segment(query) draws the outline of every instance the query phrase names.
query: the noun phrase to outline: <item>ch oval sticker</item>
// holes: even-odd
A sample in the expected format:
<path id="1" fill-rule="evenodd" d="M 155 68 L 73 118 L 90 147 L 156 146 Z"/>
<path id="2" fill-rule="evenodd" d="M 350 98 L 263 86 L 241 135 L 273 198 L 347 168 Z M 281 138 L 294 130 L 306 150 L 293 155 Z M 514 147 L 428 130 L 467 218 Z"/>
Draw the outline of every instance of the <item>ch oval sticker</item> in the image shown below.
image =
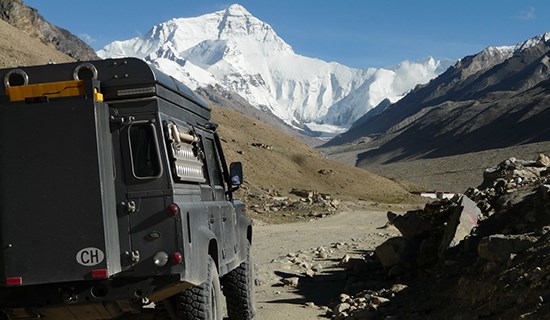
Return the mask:
<path id="1" fill-rule="evenodd" d="M 80 264 L 84 266 L 94 266 L 100 263 L 104 260 L 105 256 L 103 251 L 97 248 L 92 247 L 88 247 L 81 250 L 77 253 L 76 257 L 76 261 Z"/>

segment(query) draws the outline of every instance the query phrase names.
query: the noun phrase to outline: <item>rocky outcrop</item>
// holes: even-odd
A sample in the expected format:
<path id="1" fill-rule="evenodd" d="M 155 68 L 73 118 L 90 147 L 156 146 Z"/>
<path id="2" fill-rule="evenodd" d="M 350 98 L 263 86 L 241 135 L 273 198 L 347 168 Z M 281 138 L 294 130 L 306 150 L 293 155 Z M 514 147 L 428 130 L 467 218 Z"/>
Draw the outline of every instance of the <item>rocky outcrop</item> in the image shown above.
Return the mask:
<path id="1" fill-rule="evenodd" d="M 510 158 L 485 171 L 483 184 L 476 188 L 471 188 L 462 196 L 430 203 L 422 210 L 410 211 L 402 215 L 388 212 L 388 221 L 403 235 L 388 239 L 361 259 L 354 259 L 353 268 L 348 268 L 349 278 L 355 280 L 355 284 L 347 283 L 346 294 L 332 305 L 331 314 L 334 319 L 387 319 L 399 315 L 398 319 L 479 319 L 543 319 L 550 311 L 550 199 L 550 160 L 542 154 L 532 161 Z M 405 290 L 392 290 L 395 285 L 404 286 Z M 407 309 L 406 317 L 401 317 Z"/>
<path id="2" fill-rule="evenodd" d="M 388 211 L 388 221 L 404 236 L 391 238 L 376 248 L 375 252 L 377 258 L 389 275 L 395 275 L 410 271 L 420 266 L 424 266 L 445 257 L 446 251 L 459 245 L 459 243 L 468 237 L 473 228 L 477 226 L 478 220 L 482 212 L 470 198 L 464 196 L 457 196 L 450 200 L 437 201 L 427 204 L 424 210 L 410 211 L 401 216 Z"/>
<path id="3" fill-rule="evenodd" d="M 66 30 L 53 25 L 46 21 L 40 13 L 36 9 L 26 6 L 22 0 L 0 0 L 0 18 L 34 38 L 38 38 L 45 44 L 51 45 L 60 51 L 77 60 L 85 60 L 98 59 L 98 57 L 93 49 L 76 36 Z"/>
<path id="4" fill-rule="evenodd" d="M 338 199 L 334 199 L 331 195 L 313 190 L 299 189 L 294 188 L 289 192 L 289 196 L 283 196 L 278 191 L 268 188 L 261 188 L 255 191 L 251 190 L 248 185 L 245 184 L 240 187 L 240 195 L 247 205 L 249 217 L 256 223 L 261 223 L 261 221 L 274 220 L 288 222 L 296 221 L 313 220 L 330 216 L 345 209 L 345 206 Z"/>
<path id="5" fill-rule="evenodd" d="M 525 251 L 534 245 L 538 239 L 535 237 L 523 234 L 519 235 L 506 235 L 499 234 L 486 237 L 481 240 L 478 246 L 478 256 L 486 260 L 506 264 L 514 255 Z"/>

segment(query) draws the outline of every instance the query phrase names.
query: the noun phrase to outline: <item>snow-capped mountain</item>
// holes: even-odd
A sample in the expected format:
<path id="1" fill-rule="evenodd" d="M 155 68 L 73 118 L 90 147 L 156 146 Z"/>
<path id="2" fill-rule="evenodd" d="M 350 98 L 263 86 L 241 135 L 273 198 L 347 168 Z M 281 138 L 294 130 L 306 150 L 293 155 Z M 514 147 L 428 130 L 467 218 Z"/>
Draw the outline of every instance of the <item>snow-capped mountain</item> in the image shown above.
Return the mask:
<path id="1" fill-rule="evenodd" d="M 123 41 L 113 42 L 97 53 L 101 58 L 132 56 L 144 59 L 194 89 L 210 85 L 236 92 L 254 106 L 272 113 L 288 124 L 298 128 L 308 127 L 310 131 L 339 132 L 348 127 L 358 118 L 385 99 L 396 101 L 417 84 L 427 82 L 445 70 L 451 63 L 441 63 L 430 58 L 422 62 L 404 62 L 395 67 L 386 69 L 355 69 L 337 63 L 324 61 L 299 55 L 266 23 L 254 17 L 242 5 L 234 4 L 225 10 L 193 18 L 178 18 L 160 24 L 152 28 L 146 35 Z"/>

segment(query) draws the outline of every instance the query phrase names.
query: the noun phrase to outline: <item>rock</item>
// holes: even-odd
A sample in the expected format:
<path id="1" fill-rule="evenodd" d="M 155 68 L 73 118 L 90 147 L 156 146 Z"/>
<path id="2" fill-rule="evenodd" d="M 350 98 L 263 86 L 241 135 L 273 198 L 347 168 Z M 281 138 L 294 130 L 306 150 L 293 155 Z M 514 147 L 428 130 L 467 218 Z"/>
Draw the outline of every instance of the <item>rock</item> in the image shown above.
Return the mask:
<path id="1" fill-rule="evenodd" d="M 395 237 L 387 240 L 377 247 L 375 251 L 376 256 L 386 270 L 388 270 L 394 266 L 401 264 L 409 264 L 413 259 L 416 254 L 416 247 L 412 241 L 410 241 L 403 237 Z"/>
<path id="2" fill-rule="evenodd" d="M 340 261 L 338 265 L 341 267 L 346 267 L 349 262 L 351 258 L 350 256 L 346 254 Z"/>
<path id="3" fill-rule="evenodd" d="M 342 302 L 342 303 L 347 301 L 351 299 L 352 298 L 348 295 L 344 293 L 340 294 L 339 297 L 340 302 Z"/>
<path id="4" fill-rule="evenodd" d="M 321 264 L 317 264 L 313 266 L 312 269 L 312 270 L 316 272 L 320 272 L 323 268 Z"/>
<path id="5" fill-rule="evenodd" d="M 331 312 L 329 308 L 326 306 L 319 306 L 319 310 L 327 312 L 329 311 Z"/>
<path id="6" fill-rule="evenodd" d="M 341 303 L 335 306 L 333 310 L 333 313 L 337 316 L 341 314 L 345 311 L 349 309 L 350 309 L 351 305 L 347 303 L 343 302 L 345 303 Z"/>
<path id="7" fill-rule="evenodd" d="M 261 286 L 265 284 L 265 281 L 262 280 L 258 278 L 254 279 L 255 286 Z"/>
<path id="8" fill-rule="evenodd" d="M 342 314 L 337 315 L 332 319 L 337 320 L 346 320 L 350 319 L 348 317 L 348 313 L 344 312 L 340 313 Z"/>
<path id="9" fill-rule="evenodd" d="M 268 150 L 274 149 L 273 148 L 273 146 L 262 143 L 251 143 L 251 146 L 261 148 Z"/>
<path id="10" fill-rule="evenodd" d="M 312 302 L 306 302 L 305 305 L 306 307 L 310 308 L 314 308 L 317 306 Z"/>
<path id="11" fill-rule="evenodd" d="M 386 298 L 378 296 L 373 296 L 372 299 L 373 303 L 379 305 L 384 304 L 389 302 L 390 300 Z"/>
<path id="12" fill-rule="evenodd" d="M 317 204 L 325 204 L 328 202 L 319 195 L 317 195 L 314 199 L 314 203 Z"/>
<path id="13" fill-rule="evenodd" d="M 461 241 L 468 236 L 473 228 L 477 226 L 479 217 L 481 216 L 481 211 L 473 201 L 465 195 L 463 195 L 460 200 L 459 206 L 455 208 L 448 221 L 448 223 L 443 236 L 440 247 L 440 255 L 442 256 L 445 250 L 456 246 Z"/>
<path id="14" fill-rule="evenodd" d="M 317 253 L 317 257 L 323 259 L 327 259 L 328 257 L 328 253 L 326 251 L 322 251 L 322 252 Z"/>
<path id="15" fill-rule="evenodd" d="M 345 245 L 346 244 L 341 242 L 337 242 L 332 244 L 332 248 L 334 248 L 338 250 L 343 249 L 343 248 Z"/>
<path id="16" fill-rule="evenodd" d="M 533 243 L 537 241 L 536 237 L 525 235 L 508 235 L 498 234 L 486 237 L 481 240 L 478 246 L 478 253 L 481 258 L 491 261 L 498 262 L 504 264 L 509 260 L 512 254 L 523 252 L 533 245 Z"/>
<path id="17" fill-rule="evenodd" d="M 329 175 L 334 174 L 333 170 L 331 169 L 322 169 L 318 170 L 318 173 L 322 175 Z"/>
<path id="18" fill-rule="evenodd" d="M 399 215 L 391 211 L 388 211 L 387 214 L 387 218 L 389 223 L 392 224 L 393 224 L 394 219 Z"/>
<path id="19" fill-rule="evenodd" d="M 534 166 L 543 167 L 549 167 L 550 165 L 550 158 L 544 154 L 542 153 L 541 152 L 538 156 L 537 160 L 535 162 Z"/>
<path id="20" fill-rule="evenodd" d="M 394 293 L 398 293 L 408 288 L 408 286 L 404 284 L 394 284 L 390 289 L 390 291 Z"/>
<path id="21" fill-rule="evenodd" d="M 286 278 L 282 279 L 282 281 L 283 285 L 287 286 L 291 286 L 295 287 L 298 286 L 299 282 L 299 277 L 292 277 L 290 278 Z"/>
<path id="22" fill-rule="evenodd" d="M 276 196 L 272 197 L 272 200 L 276 201 L 285 202 L 283 201 L 287 201 L 290 199 L 287 197 L 283 197 Z"/>
<path id="23" fill-rule="evenodd" d="M 396 227 L 401 233 L 404 237 L 410 240 L 417 238 L 420 238 L 427 234 L 433 230 L 433 228 L 429 220 L 422 217 L 419 213 L 421 211 L 410 211 L 402 215 L 391 214 L 388 211 L 388 221 Z"/>
<path id="24" fill-rule="evenodd" d="M 292 189 L 290 193 L 302 198 L 311 199 L 314 197 L 314 192 L 310 190 L 296 189 Z"/>
<path id="25" fill-rule="evenodd" d="M 307 269 L 305 273 L 306 275 L 307 276 L 313 278 L 315 275 L 315 271 L 314 271 L 311 269 Z"/>

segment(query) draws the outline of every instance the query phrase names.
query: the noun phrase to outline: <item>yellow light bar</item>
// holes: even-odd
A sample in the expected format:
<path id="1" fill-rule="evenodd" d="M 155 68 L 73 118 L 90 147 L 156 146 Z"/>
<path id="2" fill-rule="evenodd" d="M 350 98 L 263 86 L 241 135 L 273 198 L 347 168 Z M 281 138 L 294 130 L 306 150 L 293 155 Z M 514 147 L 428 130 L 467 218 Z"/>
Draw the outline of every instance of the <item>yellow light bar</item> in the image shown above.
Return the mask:
<path id="1" fill-rule="evenodd" d="M 71 81 L 66 81 L 47 83 L 7 87 L 6 92 L 9 97 L 11 102 L 18 101 L 23 101 L 28 98 L 34 98 L 47 96 L 49 98 L 54 98 L 78 96 L 85 96 L 85 90 L 84 81 L 80 80 L 73 80 Z M 95 97 L 97 101 L 103 99 L 97 99 L 100 94 L 99 92 Z"/>

